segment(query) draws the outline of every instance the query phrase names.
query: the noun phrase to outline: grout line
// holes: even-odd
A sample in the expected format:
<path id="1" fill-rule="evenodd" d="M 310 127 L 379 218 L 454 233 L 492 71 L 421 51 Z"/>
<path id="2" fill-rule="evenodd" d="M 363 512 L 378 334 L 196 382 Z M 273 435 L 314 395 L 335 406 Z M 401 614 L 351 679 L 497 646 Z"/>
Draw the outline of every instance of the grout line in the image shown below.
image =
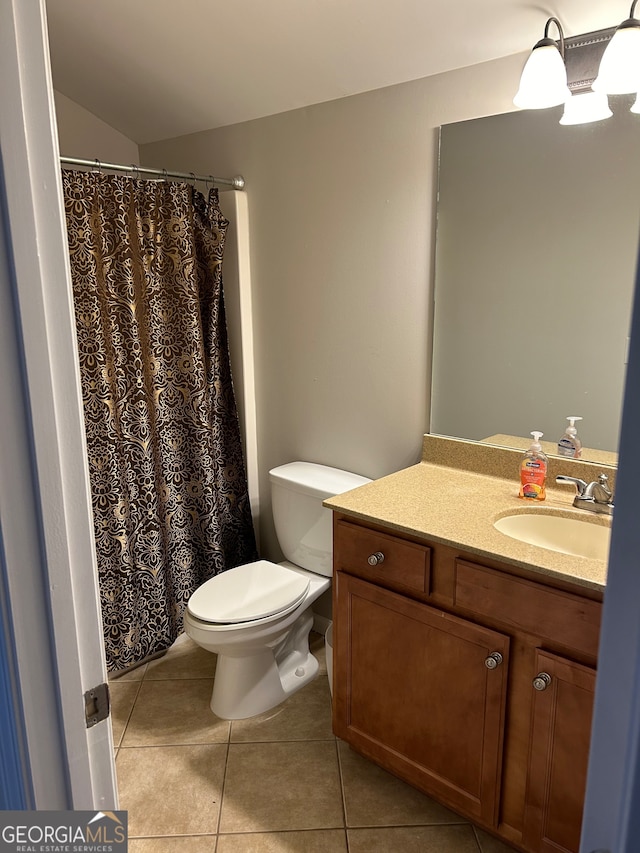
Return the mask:
<path id="1" fill-rule="evenodd" d="M 478 848 L 479 853 L 482 853 L 482 849 L 480 843 L 477 833 L 476 828 L 474 824 L 471 824 L 472 829 L 474 837 L 475 840 Z"/>
<path id="2" fill-rule="evenodd" d="M 172 835 L 145 835 L 131 836 L 131 839 L 140 840 L 172 839 L 175 838 L 191 838 L 204 837 L 211 838 L 215 837 L 215 833 L 205 832 L 196 832 L 194 833 L 184 833 Z"/>
<path id="3" fill-rule="evenodd" d="M 348 826 L 347 822 L 346 807 L 345 791 L 342 766 L 340 756 L 339 743 L 339 739 L 335 736 L 335 746 L 338 769 L 342 809 L 345 832 L 345 837 L 347 844 L 347 852 L 349 847 L 347 830 Z"/>
<path id="4" fill-rule="evenodd" d="M 181 677 L 170 676 L 159 678 L 146 678 L 139 683 L 151 684 L 169 681 L 173 681 L 177 683 L 182 683 L 192 681 L 215 681 L 215 674 L 209 675 L 200 675 Z"/>
<path id="5" fill-rule="evenodd" d="M 455 827 L 468 826 L 473 828 L 473 824 L 466 820 L 459 822 L 429 823 L 407 823 L 361 824 L 346 827 L 350 830 L 356 830 L 365 829 L 370 830 L 404 828 L 408 829 L 423 828 L 431 828 L 436 829 L 444 827 Z"/>
<path id="6" fill-rule="evenodd" d="M 227 740 L 221 740 L 217 741 L 179 742 L 145 744 L 139 745 L 135 744 L 122 746 L 118 747 L 118 751 L 123 750 L 127 751 L 132 750 L 155 749 L 167 749 L 186 748 L 199 747 L 222 746 L 228 745 Z"/>
<path id="7" fill-rule="evenodd" d="M 252 835 L 269 835 L 293 833 L 322 832 L 334 832 L 344 830 L 342 826 L 325 826 L 321 827 L 290 828 L 272 829 L 252 829 L 218 833 L 222 837 L 245 836 Z"/>
<path id="8" fill-rule="evenodd" d="M 128 715 L 125 722 L 121 733 L 120 740 L 118 745 L 118 749 L 120 749 L 124 740 L 125 735 L 138 699 L 142 683 L 142 681 L 138 682 L 138 688 L 136 692 Z M 109 715 L 110 723 L 112 726 L 112 733 L 113 731 L 113 724 L 111 719 L 111 715 Z"/>
<path id="9" fill-rule="evenodd" d="M 290 738 L 290 737 L 279 739 L 255 740 L 241 741 L 231 740 L 228 742 L 238 746 L 246 746 L 256 744 L 272 744 L 291 743 L 295 744 L 306 743 L 331 743 L 335 738 L 334 734 L 328 737 L 298 738 Z"/>
<path id="10" fill-rule="evenodd" d="M 221 822 L 225 791 L 227 779 L 226 780 L 228 768 L 230 747 L 230 741 L 228 740 L 227 742 L 225 755 L 224 766 L 222 781 L 220 792 L 220 801 L 218 811 L 218 816 L 216 824 L 216 840 L 215 849 L 217 849 L 220 832 L 220 826 Z M 229 727 L 229 738 L 231 731 L 231 727 Z"/>

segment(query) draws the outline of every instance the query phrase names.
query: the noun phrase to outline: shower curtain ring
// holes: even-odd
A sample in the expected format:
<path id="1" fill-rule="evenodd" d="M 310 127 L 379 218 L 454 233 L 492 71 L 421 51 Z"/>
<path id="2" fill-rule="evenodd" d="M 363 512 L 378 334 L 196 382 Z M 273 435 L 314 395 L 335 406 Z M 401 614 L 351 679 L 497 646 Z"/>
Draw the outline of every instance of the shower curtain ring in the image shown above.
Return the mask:
<path id="1" fill-rule="evenodd" d="M 130 168 L 134 174 L 136 180 L 139 179 L 139 166 L 136 164 L 131 164 Z"/>
<path id="2" fill-rule="evenodd" d="M 214 176 L 210 175 L 209 174 L 208 178 L 211 182 L 211 187 L 214 188 L 215 188 L 215 180 Z"/>
<path id="3" fill-rule="evenodd" d="M 168 173 L 166 168 L 163 168 L 162 170 L 163 176 L 163 180 L 166 182 L 168 178 Z"/>
<path id="4" fill-rule="evenodd" d="M 95 158 L 94 160 L 95 164 L 95 167 L 93 171 L 97 171 L 97 172 L 101 173 L 102 169 L 102 167 L 101 163 L 99 159 Z"/>
<path id="5" fill-rule="evenodd" d="M 196 176 L 194 172 L 190 172 L 189 174 L 191 175 L 193 186 L 195 187 L 196 180 Z"/>

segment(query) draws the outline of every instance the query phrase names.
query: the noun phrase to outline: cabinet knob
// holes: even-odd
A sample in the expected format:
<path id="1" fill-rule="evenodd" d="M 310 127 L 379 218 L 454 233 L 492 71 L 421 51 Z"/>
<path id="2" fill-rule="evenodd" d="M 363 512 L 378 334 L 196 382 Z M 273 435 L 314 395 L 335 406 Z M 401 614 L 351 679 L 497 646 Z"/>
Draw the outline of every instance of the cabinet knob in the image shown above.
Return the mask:
<path id="1" fill-rule="evenodd" d="M 543 691 L 547 689 L 551 682 L 551 676 L 545 672 L 540 672 L 533 680 L 533 686 L 537 691 Z"/>
<path id="2" fill-rule="evenodd" d="M 372 554 L 368 557 L 368 564 L 372 566 L 376 566 L 382 564 L 385 558 L 383 553 L 378 551 Z"/>
<path id="3" fill-rule="evenodd" d="M 502 654 L 498 652 L 494 652 L 489 655 L 485 660 L 485 665 L 488 669 L 492 670 L 496 668 L 503 663 L 503 658 Z"/>

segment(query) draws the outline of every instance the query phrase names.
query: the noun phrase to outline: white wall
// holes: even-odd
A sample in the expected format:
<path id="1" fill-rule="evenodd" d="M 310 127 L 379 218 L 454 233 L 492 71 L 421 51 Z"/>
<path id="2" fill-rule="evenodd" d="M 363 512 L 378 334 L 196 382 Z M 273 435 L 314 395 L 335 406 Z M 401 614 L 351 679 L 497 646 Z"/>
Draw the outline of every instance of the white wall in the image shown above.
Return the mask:
<path id="1" fill-rule="evenodd" d="M 437 128 L 443 123 L 509 110 L 525 57 L 518 56 L 212 131 L 140 147 L 144 165 L 228 176 L 241 172 L 246 179 L 249 204 L 254 308 L 259 462 L 261 474 L 262 545 L 265 556 L 278 557 L 270 516 L 267 473 L 270 467 L 296 458 L 329 464 L 375 478 L 417 462 L 429 418 L 430 342 L 437 144 Z"/>
<path id="2" fill-rule="evenodd" d="M 59 92 L 54 92 L 60 153 L 65 156 L 83 159 L 97 159 L 107 162 L 126 165 L 139 163 L 139 153 L 137 144 L 78 104 Z"/>

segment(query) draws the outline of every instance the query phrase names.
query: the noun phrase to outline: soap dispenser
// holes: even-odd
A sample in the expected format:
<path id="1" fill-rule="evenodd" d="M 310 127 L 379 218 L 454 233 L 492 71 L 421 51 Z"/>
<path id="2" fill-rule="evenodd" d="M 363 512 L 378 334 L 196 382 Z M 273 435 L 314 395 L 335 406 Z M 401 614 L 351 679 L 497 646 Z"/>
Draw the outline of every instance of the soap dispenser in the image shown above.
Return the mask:
<path id="1" fill-rule="evenodd" d="M 577 416 L 568 416 L 569 425 L 566 429 L 564 434 L 558 442 L 557 451 L 560 456 L 575 458 L 580 458 L 582 447 L 580 440 L 577 436 L 577 431 L 574 423 L 583 419 Z"/>
<path id="2" fill-rule="evenodd" d="M 545 487 L 548 463 L 547 456 L 543 453 L 540 441 L 543 433 L 534 430 L 531 434 L 534 440 L 524 455 L 520 467 L 520 479 L 521 483 L 519 497 L 531 500 L 544 501 L 546 496 Z"/>

